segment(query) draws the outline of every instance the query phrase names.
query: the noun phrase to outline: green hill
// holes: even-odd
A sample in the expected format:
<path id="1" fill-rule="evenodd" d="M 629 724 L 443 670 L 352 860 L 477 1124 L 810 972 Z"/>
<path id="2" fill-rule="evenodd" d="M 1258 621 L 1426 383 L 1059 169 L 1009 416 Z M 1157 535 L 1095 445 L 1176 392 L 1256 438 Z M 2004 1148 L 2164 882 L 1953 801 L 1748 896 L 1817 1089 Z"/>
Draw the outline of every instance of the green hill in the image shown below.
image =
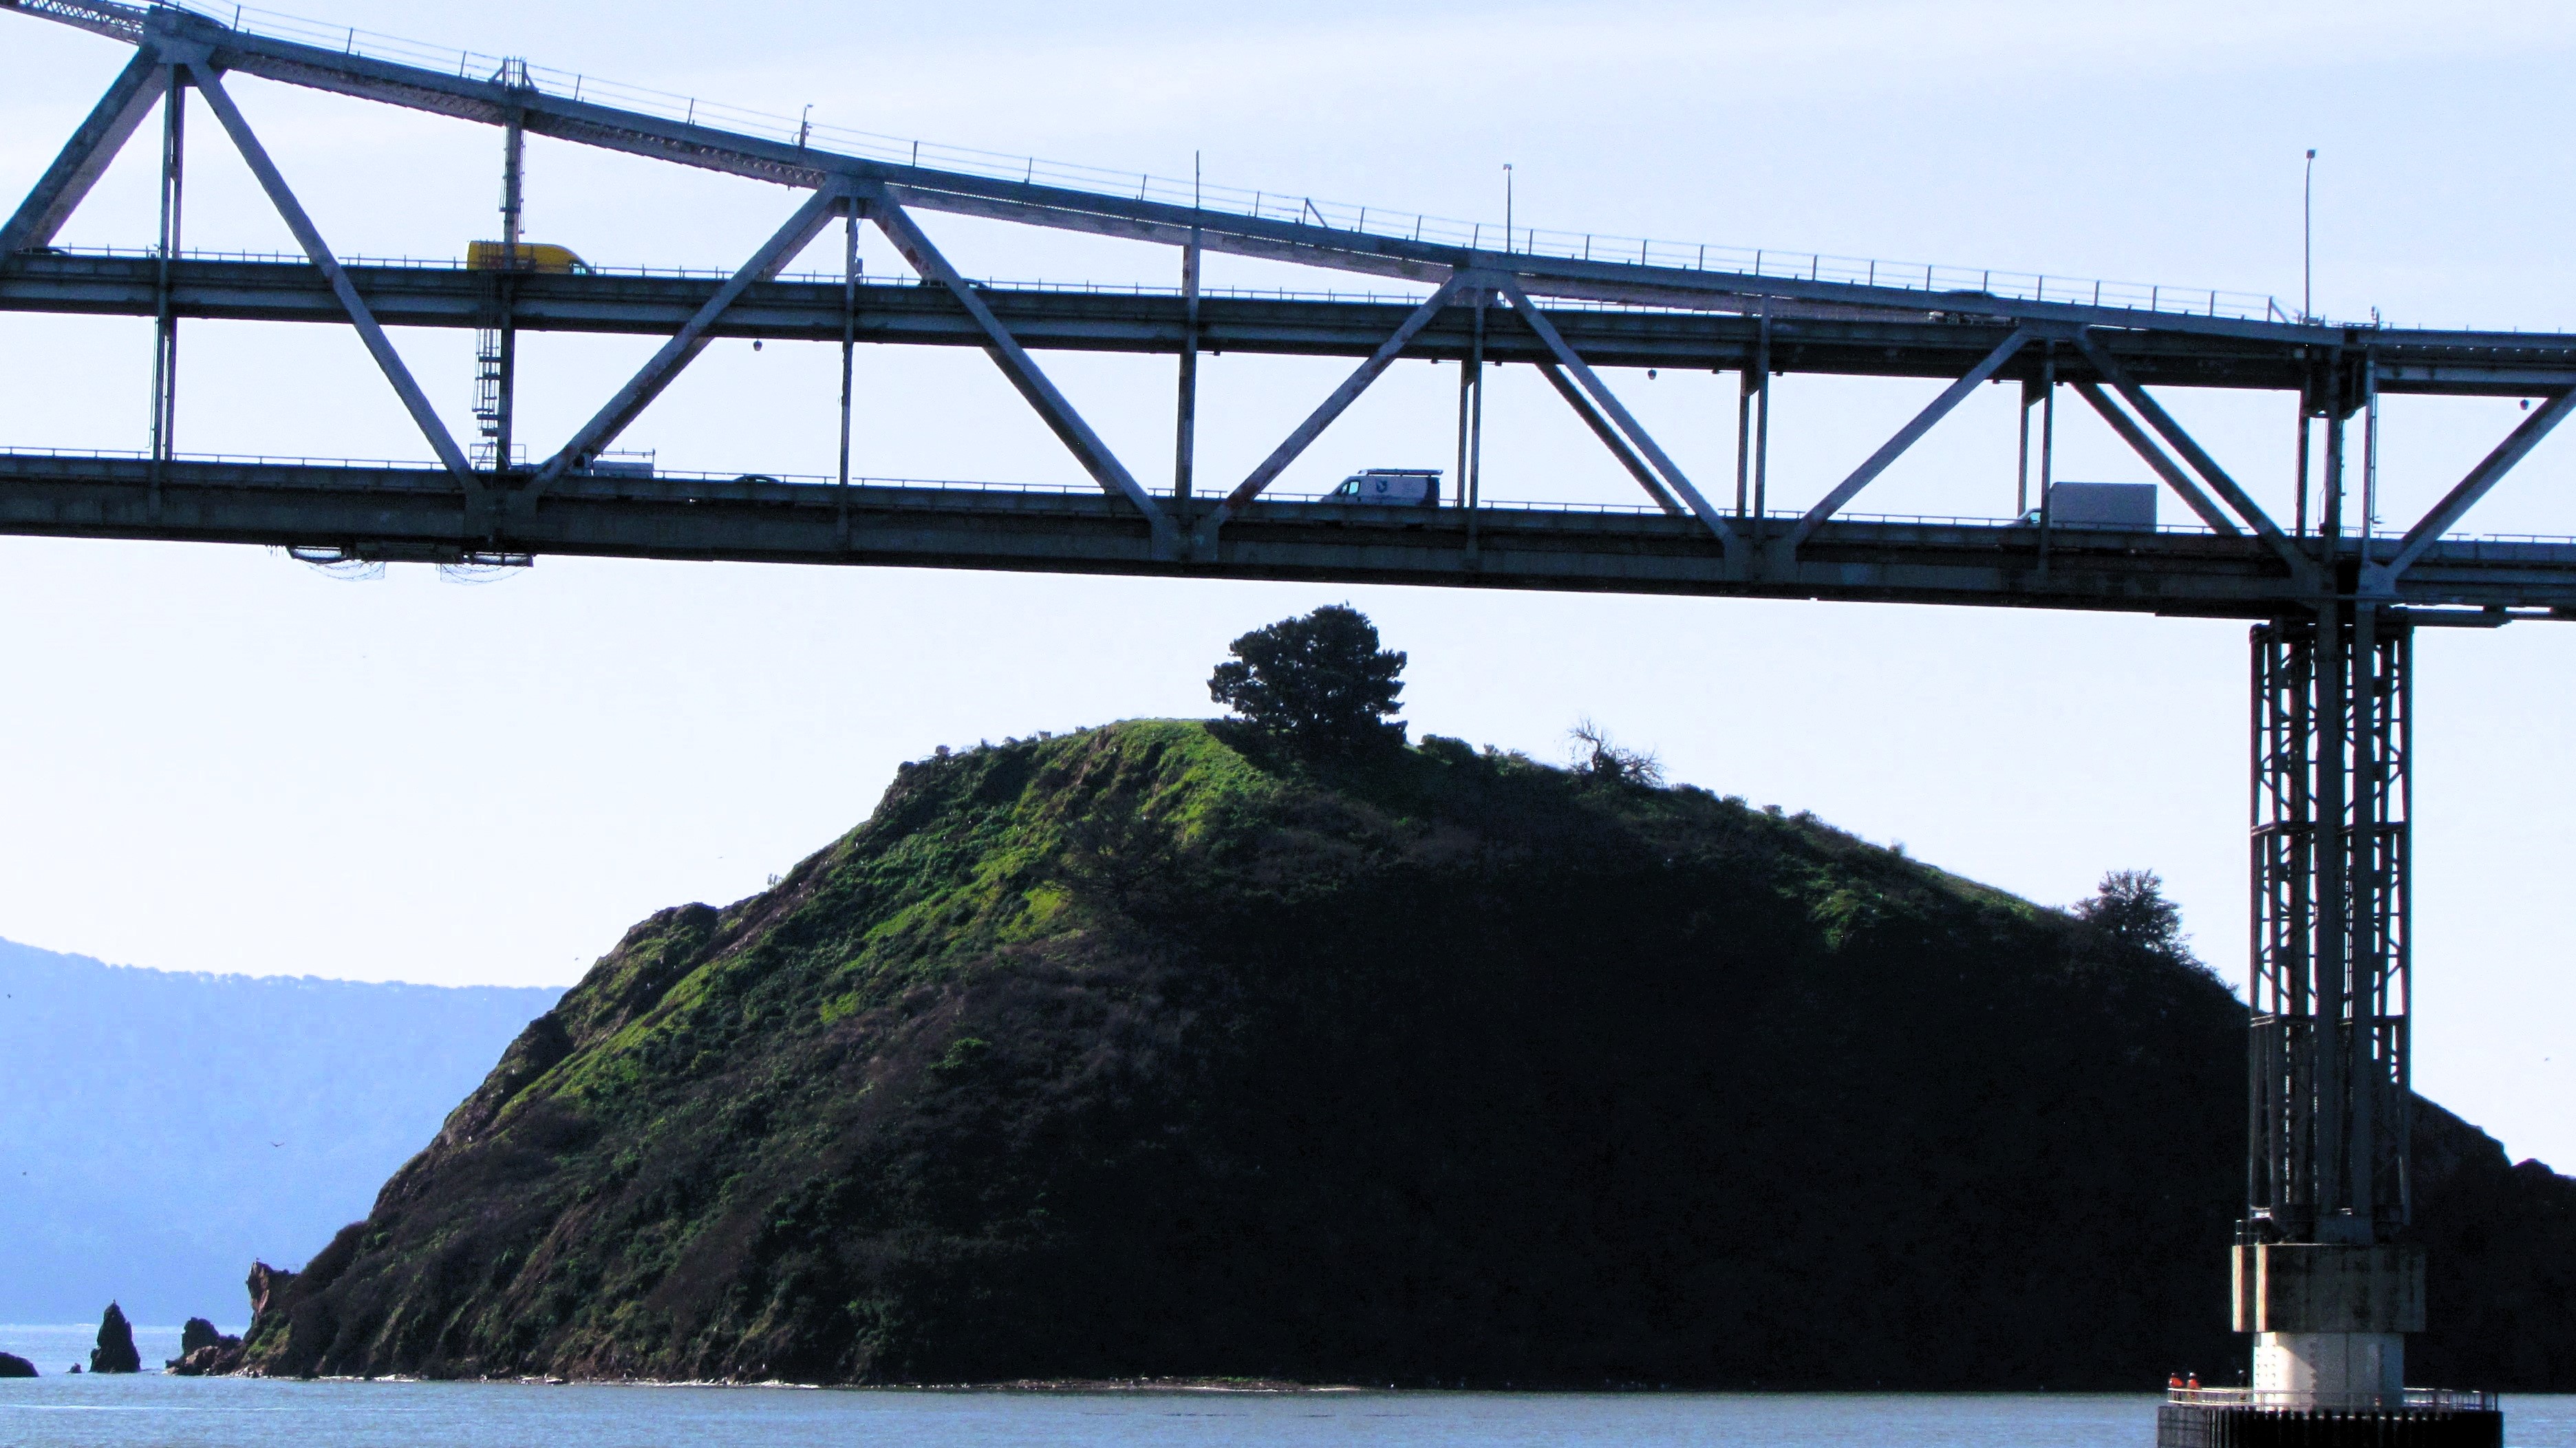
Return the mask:
<path id="1" fill-rule="evenodd" d="M 1436 739 L 1361 766 L 1294 767 L 1198 722 L 1135 722 L 906 765 L 870 819 L 751 900 L 670 909 L 642 923 L 513 1045 L 487 1082 L 253 1325 L 253 1366 L 271 1372 L 905 1381 L 1178 1375 L 1406 1383 L 2150 1387 L 2178 1367 L 2219 1375 L 2243 1356 L 2224 1321 L 2224 1247 L 2242 1187 L 2243 1011 L 2216 978 L 1816 823 L 1690 789 L 1635 789 Z M 2431 1111 L 2437 1327 L 2418 1354 L 2459 1381 L 2576 1387 L 2576 1188 Z"/>

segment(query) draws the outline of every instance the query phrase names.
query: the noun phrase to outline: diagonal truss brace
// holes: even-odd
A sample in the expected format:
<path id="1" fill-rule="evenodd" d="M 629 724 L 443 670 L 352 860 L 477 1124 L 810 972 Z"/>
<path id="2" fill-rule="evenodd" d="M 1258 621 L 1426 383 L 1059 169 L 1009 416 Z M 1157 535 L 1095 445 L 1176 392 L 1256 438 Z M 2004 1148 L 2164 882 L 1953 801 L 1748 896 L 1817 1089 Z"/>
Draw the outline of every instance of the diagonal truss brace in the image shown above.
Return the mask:
<path id="1" fill-rule="evenodd" d="M 1555 363 L 1541 363 L 1538 370 L 1663 511 L 1672 516 L 1683 516 L 1687 511 L 1676 501 L 1646 464 Z"/>
<path id="2" fill-rule="evenodd" d="M 1469 286 L 1470 274 L 1459 271 L 1405 317 L 1392 334 L 1257 466 L 1198 526 L 1195 542 L 1201 548 L 1211 545 L 1224 523 L 1249 504 L 1297 458 L 1388 369 L 1412 340 Z"/>
<path id="3" fill-rule="evenodd" d="M 1948 387 L 1803 516 L 1777 546 L 1791 555 L 1819 527 L 1892 465 L 1909 448 L 2007 363 L 2033 336 L 2027 329 L 2017 329 L 1960 379 Z"/>
<path id="4" fill-rule="evenodd" d="M 2222 536 L 2243 537 L 2243 531 L 2235 522 L 2143 428 L 2104 393 L 2098 383 L 2087 381 L 2073 384 L 2076 391 L 2187 505 L 2211 529 Z"/>
<path id="5" fill-rule="evenodd" d="M 171 58 L 146 43 L 135 54 L 9 220 L 0 226 L 0 261 L 20 251 L 47 246 L 165 92 L 170 80 Z"/>
<path id="6" fill-rule="evenodd" d="M 2155 431 L 2161 435 L 2287 565 L 2294 580 L 2308 578 L 2314 571 L 2312 563 L 2239 484 L 2145 391 L 2093 337 L 2090 328 L 2075 332 L 2076 344 L 2085 357 Z"/>
<path id="7" fill-rule="evenodd" d="M 191 61 L 189 68 L 194 82 L 312 263 L 323 275 L 366 346 L 442 462 L 470 496 L 482 495 L 480 479 L 364 302 L 221 83 L 213 65 Z"/>
<path id="8" fill-rule="evenodd" d="M 879 186 L 860 193 L 869 201 L 869 215 L 919 275 L 944 287 L 985 335 L 986 349 L 1016 388 L 1106 491 L 1127 499 L 1149 522 L 1156 558 L 1168 558 L 1177 551 L 1177 535 L 1170 517 L 1115 456 L 990 309 L 981 296 L 930 241 L 888 189 Z"/>
<path id="9" fill-rule="evenodd" d="M 2383 564 L 2364 560 L 2359 591 L 2364 595 L 2393 593 L 2396 579 L 2452 527 L 2569 414 L 2576 411 L 2576 390 L 2555 394 L 2535 410 L 2405 534 L 2395 555 Z"/>
<path id="10" fill-rule="evenodd" d="M 1652 465 L 1670 491 L 1679 497 L 1731 554 L 1739 538 L 1729 523 L 1703 496 L 1566 341 L 1560 332 L 1514 280 L 1505 276 L 1498 281 L 1499 289 L 1515 311 L 1634 447 Z"/>
<path id="11" fill-rule="evenodd" d="M 693 316 L 645 364 L 546 464 L 524 493 L 530 503 L 569 470 L 585 465 L 630 425 L 711 342 L 706 332 L 753 284 L 771 279 L 803 251 L 850 199 L 839 184 L 829 184 L 815 192 Z"/>

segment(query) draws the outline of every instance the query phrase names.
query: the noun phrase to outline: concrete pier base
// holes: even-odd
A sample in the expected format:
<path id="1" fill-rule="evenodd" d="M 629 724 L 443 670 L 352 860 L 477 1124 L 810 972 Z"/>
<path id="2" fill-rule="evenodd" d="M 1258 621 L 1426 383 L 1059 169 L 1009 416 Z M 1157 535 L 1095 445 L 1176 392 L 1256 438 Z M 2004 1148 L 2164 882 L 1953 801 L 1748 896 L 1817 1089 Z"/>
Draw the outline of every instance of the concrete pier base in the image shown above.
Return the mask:
<path id="1" fill-rule="evenodd" d="M 2250 1388 L 2175 1389 L 2158 1411 L 2158 1448 L 2501 1448 L 2502 1416 L 2491 1395 L 2404 1386 L 2404 1333 L 2423 1330 L 2424 1261 L 2421 1249 L 2402 1245 L 2327 1243 L 2251 1243 L 2234 1249 L 2235 1328 L 2254 1337 Z"/>
<path id="2" fill-rule="evenodd" d="M 2424 1329 L 2424 1251 L 2415 1246 L 2295 1243 L 2251 1243 L 2233 1248 L 2234 1330 L 2263 1337 L 2300 1338 L 2327 1335 L 2393 1336 Z"/>
<path id="3" fill-rule="evenodd" d="M 2236 1330 L 2254 1337 L 2251 1380 L 2255 1401 L 2280 1408 L 2348 1411 L 2400 1407 L 2405 1402 L 2404 1335 L 2424 1327 L 2424 1257 L 2421 1248 L 2399 1245 L 2292 1243 L 2252 1243 L 2234 1248 L 2232 1268 Z"/>
<path id="4" fill-rule="evenodd" d="M 2393 1405 L 2402 1403 L 2404 1387 L 2404 1336 L 2396 1332 L 2266 1332 L 2257 1334 L 2253 1351 L 2252 1386 L 2267 1401 L 2313 1406 Z"/>

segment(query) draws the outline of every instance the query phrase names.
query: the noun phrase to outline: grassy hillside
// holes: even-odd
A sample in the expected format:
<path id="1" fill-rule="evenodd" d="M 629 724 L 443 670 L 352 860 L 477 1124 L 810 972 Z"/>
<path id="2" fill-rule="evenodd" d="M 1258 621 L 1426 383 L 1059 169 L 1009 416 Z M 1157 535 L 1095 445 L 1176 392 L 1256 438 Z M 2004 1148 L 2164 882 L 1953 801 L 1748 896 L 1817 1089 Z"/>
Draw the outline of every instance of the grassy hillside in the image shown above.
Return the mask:
<path id="1" fill-rule="evenodd" d="M 1445 740 L 1320 775 L 1193 722 L 1135 722 L 907 765 L 870 819 L 752 900 L 668 910 L 640 924 L 510 1050 L 486 1082 L 255 1327 L 253 1359 L 268 1371 L 907 1381 L 1182 1373 L 1418 1383 L 2135 1387 L 2241 1356 L 2223 1321 L 2225 1243 L 2241 1183 L 2242 1011 L 2210 975 L 2121 948 L 2076 922 L 1833 831 L 1696 790 L 1612 786 Z"/>

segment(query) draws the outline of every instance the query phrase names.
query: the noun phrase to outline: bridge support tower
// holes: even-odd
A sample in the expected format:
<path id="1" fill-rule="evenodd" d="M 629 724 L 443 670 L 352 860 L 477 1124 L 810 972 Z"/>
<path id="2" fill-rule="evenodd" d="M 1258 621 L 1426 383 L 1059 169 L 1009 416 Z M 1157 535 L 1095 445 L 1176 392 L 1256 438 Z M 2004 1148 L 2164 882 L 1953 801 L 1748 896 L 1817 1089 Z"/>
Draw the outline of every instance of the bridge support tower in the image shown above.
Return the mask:
<path id="1" fill-rule="evenodd" d="M 2405 1386 L 2405 1336 L 2425 1327 L 2425 1253 L 2411 1238 L 2409 901 L 2412 627 L 2397 610 L 2333 599 L 2306 617 L 2275 620 L 2252 630 L 2252 927 L 2247 1206 L 2232 1253 L 2233 1326 L 2253 1339 L 2250 1387 L 2177 1391 L 2159 1416 L 2163 1448 L 2249 1448 L 2270 1443 L 2493 1446 L 2501 1442 L 2501 1416 L 2486 1395 Z"/>

